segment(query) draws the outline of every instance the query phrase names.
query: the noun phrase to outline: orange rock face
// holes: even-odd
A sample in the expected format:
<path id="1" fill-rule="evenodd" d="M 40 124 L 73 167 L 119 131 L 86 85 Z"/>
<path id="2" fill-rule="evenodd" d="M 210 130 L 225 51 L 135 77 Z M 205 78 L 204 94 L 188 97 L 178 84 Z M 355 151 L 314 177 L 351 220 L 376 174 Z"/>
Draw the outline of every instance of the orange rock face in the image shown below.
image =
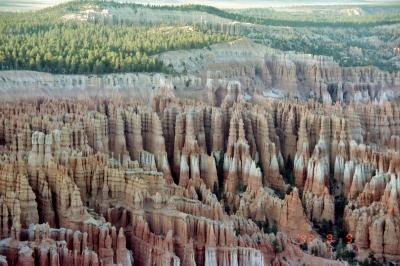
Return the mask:
<path id="1" fill-rule="evenodd" d="M 169 89 L 155 95 L 150 106 L 117 96 L 106 99 L 49 98 L 27 101 L 5 102 L 0 105 L 0 203 L 0 265 L 296 265 L 303 263 L 311 265 L 341 265 L 327 240 L 327 233 L 318 229 L 327 224 L 344 227 L 344 231 L 353 237 L 347 247 L 359 252 L 360 259 L 371 251 L 380 260 L 400 262 L 399 236 L 400 164 L 400 108 L 395 102 L 382 104 L 326 105 L 312 101 L 305 103 L 254 98 L 252 103 L 246 102 L 243 89 L 239 83 L 231 82 L 222 91 L 210 85 L 212 106 L 202 102 L 177 99 Z M 275 58 L 267 63 L 279 73 L 283 58 Z M 291 78 L 296 73 L 294 65 L 284 71 Z M 305 237 L 309 248 L 299 248 Z M 275 77 L 274 83 L 283 83 L 283 79 Z M 311 70 L 300 68 L 306 74 Z"/>

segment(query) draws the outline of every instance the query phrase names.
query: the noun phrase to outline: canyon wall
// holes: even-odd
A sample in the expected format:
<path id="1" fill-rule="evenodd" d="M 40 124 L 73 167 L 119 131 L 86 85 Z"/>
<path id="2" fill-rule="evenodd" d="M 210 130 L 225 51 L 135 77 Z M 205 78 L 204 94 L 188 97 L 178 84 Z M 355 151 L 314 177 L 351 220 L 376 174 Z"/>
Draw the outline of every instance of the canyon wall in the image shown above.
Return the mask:
<path id="1" fill-rule="evenodd" d="M 57 75 L 25 71 L 0 71 L 0 265 L 296 265 L 300 262 L 312 265 L 343 265 L 336 241 L 345 243 L 345 251 L 354 253 L 360 261 L 371 255 L 381 262 L 400 262 L 399 236 L 400 110 L 398 102 L 400 79 L 399 73 L 388 73 L 372 67 L 341 68 L 332 58 L 280 52 L 243 39 L 234 42 L 213 45 L 209 48 L 164 53 L 160 57 L 167 65 L 171 64 L 179 74 L 130 73 L 101 75 Z"/>
<path id="2" fill-rule="evenodd" d="M 329 244 L 313 225 L 329 221 L 333 224 L 343 215 L 345 231 L 353 235 L 355 240 L 347 245 L 349 249 L 374 253 L 377 259 L 399 261 L 400 255 L 396 238 L 398 223 L 398 188 L 400 137 L 400 109 L 397 103 L 371 104 L 329 105 L 311 101 L 307 102 L 272 100 L 256 94 L 249 102 L 240 89 L 240 82 L 229 82 L 226 94 L 217 106 L 200 101 L 177 98 L 171 85 L 157 88 L 149 103 L 140 102 L 134 97 L 127 97 L 119 90 L 107 98 L 68 95 L 27 100 L 22 99 L 2 100 L 0 122 L 0 186 L 1 228 L 0 253 L 10 265 L 32 265 L 37 261 L 42 265 L 268 265 L 296 265 L 298 261 L 313 265 L 339 265 Z M 347 203 L 341 214 L 336 207 L 338 197 L 345 198 Z M 305 235 L 312 238 L 305 252 L 299 247 Z"/>
<path id="3" fill-rule="evenodd" d="M 214 104 L 219 105 L 233 83 L 237 83 L 236 93 L 247 99 L 251 99 L 255 96 L 263 96 L 269 98 L 285 98 L 298 99 L 304 101 L 311 98 L 327 104 L 359 102 L 364 103 L 370 102 L 381 104 L 399 97 L 400 91 L 400 73 L 396 72 L 391 73 L 380 70 L 374 67 L 359 67 L 345 68 L 341 67 L 330 57 L 291 53 L 284 53 L 253 42 L 247 39 L 241 39 L 236 41 L 211 45 L 209 48 L 174 51 L 162 53 L 159 57 L 164 64 L 172 66 L 176 74 L 140 73 L 126 73 L 102 75 L 56 75 L 26 71 L 0 71 L 0 92 L 8 99 L 28 97 L 53 96 L 71 94 L 98 96 L 112 95 L 121 93 L 150 103 L 155 91 L 164 87 L 172 88 L 177 96 L 204 100 L 209 98 Z"/>

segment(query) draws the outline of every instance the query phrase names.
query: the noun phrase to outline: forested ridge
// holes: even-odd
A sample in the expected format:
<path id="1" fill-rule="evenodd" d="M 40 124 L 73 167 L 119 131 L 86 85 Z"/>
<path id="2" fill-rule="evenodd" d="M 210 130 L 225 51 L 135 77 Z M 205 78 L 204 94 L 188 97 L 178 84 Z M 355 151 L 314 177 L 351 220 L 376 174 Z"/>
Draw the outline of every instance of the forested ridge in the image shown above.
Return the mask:
<path id="1" fill-rule="evenodd" d="M 291 12 L 287 11 L 277 11 L 271 8 L 255 8 L 239 10 L 232 10 L 229 14 L 238 16 L 238 20 L 254 21 L 253 23 L 278 26 L 301 27 L 318 27 L 365 28 L 384 25 L 400 23 L 400 4 L 391 5 L 375 6 L 370 7 L 366 5 L 361 7 L 346 6 L 346 10 L 353 10 L 360 12 L 364 11 L 365 14 L 351 15 L 339 12 L 342 10 L 343 6 L 338 6 L 337 9 L 335 7 L 325 6 L 317 12 L 313 11 L 304 12 L 295 12 L 295 6 Z M 308 10 L 312 10 L 311 6 Z"/>
<path id="2" fill-rule="evenodd" d="M 356 16 L 342 16 L 344 17 L 326 15 L 317 17 L 313 14 L 307 15 L 303 13 L 297 16 L 284 12 L 274 12 L 265 8 L 260 9 L 228 10 L 224 10 L 211 6 L 192 4 L 187 4 L 183 5 L 174 6 L 166 5 L 146 5 L 145 7 L 155 9 L 177 11 L 196 11 L 208 13 L 216 16 L 241 22 L 273 26 L 302 27 L 367 27 L 391 24 L 400 23 L 400 14 L 395 12 L 383 15 L 382 13 L 376 15 Z M 110 7 L 129 7 L 134 9 L 137 8 L 145 6 L 144 5 L 132 3 L 123 3 L 102 1 L 98 3 L 99 7 L 107 8 Z M 400 8 L 399 4 L 392 7 L 395 8 Z M 391 8 L 389 6 L 385 8 Z"/>
<path id="3" fill-rule="evenodd" d="M 173 70 L 154 57 L 150 56 L 169 50 L 187 49 L 204 47 L 217 42 L 232 40 L 237 37 L 214 33 L 205 32 L 188 27 L 169 27 L 160 25 L 156 27 L 145 27 L 121 25 L 110 25 L 73 20 L 61 19 L 64 13 L 80 6 L 78 2 L 74 2 L 42 10 L 37 12 L 23 13 L 0 13 L 0 69 L 5 70 L 32 70 L 66 74 L 97 74 L 119 72 L 172 72 Z"/>
<path id="4" fill-rule="evenodd" d="M 399 29 L 395 23 L 400 23 L 400 5 L 362 7 L 363 15 L 357 16 L 348 15 L 340 16 L 340 10 L 324 10 L 312 13 L 302 11 L 293 16 L 286 12 L 269 9 L 223 10 L 214 7 L 198 5 L 164 6 L 140 5 L 140 4 L 82 0 L 70 2 L 35 12 L 19 13 L 0 13 L 0 70 L 8 70 L 15 69 L 44 71 L 54 73 L 77 74 L 97 74 L 117 72 L 134 72 L 149 71 L 170 73 L 174 70 L 157 59 L 157 54 L 165 51 L 206 47 L 214 43 L 233 40 L 240 37 L 231 35 L 230 27 L 220 28 L 221 18 L 250 23 L 241 23 L 238 35 L 280 50 L 331 56 L 342 66 L 362 66 L 373 65 L 388 71 L 400 70 L 399 56 L 395 54 L 395 49 L 398 45 Z M 127 10 L 130 16 L 134 16 L 142 10 L 164 10 L 174 18 L 170 21 L 160 21 L 169 25 L 146 23 L 146 19 L 137 20 L 136 24 L 129 22 L 129 16 L 119 20 L 118 14 L 113 14 L 105 21 L 101 17 L 88 19 L 74 18 L 66 19 L 65 15 L 83 14 L 88 7 L 100 13 L 104 10 Z M 200 27 L 189 20 L 183 19 L 182 12 L 188 17 L 206 13 L 219 19 L 209 19 L 209 27 Z"/>

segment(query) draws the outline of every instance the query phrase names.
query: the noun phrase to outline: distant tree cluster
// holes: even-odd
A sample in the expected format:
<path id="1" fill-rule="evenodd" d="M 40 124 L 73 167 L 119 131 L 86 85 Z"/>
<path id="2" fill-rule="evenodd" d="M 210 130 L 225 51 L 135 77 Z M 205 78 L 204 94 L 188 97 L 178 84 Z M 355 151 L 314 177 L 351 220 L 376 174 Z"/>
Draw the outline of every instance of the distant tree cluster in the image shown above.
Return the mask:
<path id="1" fill-rule="evenodd" d="M 394 25 L 400 23 L 400 5 L 373 6 L 369 7 L 363 6 L 363 15 L 358 16 L 350 15 L 341 15 L 340 11 L 331 10 L 327 9 L 318 13 L 299 12 L 296 16 L 293 12 L 279 12 L 272 9 L 262 9 L 222 10 L 214 7 L 199 5 L 165 6 L 152 6 L 148 5 L 147 8 L 166 10 L 177 10 L 189 12 L 195 11 L 208 13 L 222 18 L 268 26 L 269 27 L 257 27 L 242 24 L 239 35 L 247 37 L 255 41 L 280 50 L 331 56 L 342 66 L 367 66 L 372 65 L 391 72 L 400 70 L 393 50 L 398 37 L 398 31 Z M 231 33 L 229 27 L 219 29 L 217 25 L 210 25 L 210 30 L 218 32 Z M 111 6 L 121 8 L 123 4 L 111 2 L 102 2 L 104 8 Z M 128 4 L 133 9 L 144 6 L 134 4 Z"/>
<path id="2" fill-rule="evenodd" d="M 223 10 L 211 6 L 188 4 L 190 5 L 172 6 L 148 6 L 149 8 L 188 11 L 201 11 L 221 17 L 237 21 L 265 25 L 295 27 L 367 27 L 390 24 L 395 24 L 400 22 L 400 15 L 396 14 L 397 13 L 382 15 L 383 14 L 359 17 L 358 16 L 335 19 L 332 15 L 325 19 L 318 17 L 316 18 L 314 14 L 311 15 L 301 14 L 301 17 L 297 16 L 293 17 L 284 12 L 281 13 L 277 12 L 272 12 L 268 9 L 245 9 L 231 12 Z M 115 5 L 115 2 L 110 4 Z"/>
<path id="3" fill-rule="evenodd" d="M 21 14 L 0 14 L 0 70 L 32 70 L 66 74 L 98 74 L 116 72 L 168 72 L 172 71 L 153 55 L 170 50 L 198 48 L 207 46 L 213 43 L 230 40 L 235 38 L 224 34 L 208 33 L 183 27 L 137 27 L 122 25 L 113 25 L 97 24 L 73 20 L 57 20 L 57 15 L 62 14 L 56 8 L 35 13 Z M 66 6 L 69 10 L 73 6 Z"/>
<path id="4" fill-rule="evenodd" d="M 173 5 L 145 5 L 133 3 L 125 3 L 110 1 L 101 1 L 81 0 L 80 3 L 91 3 L 95 2 L 99 7 L 106 8 L 112 7 L 117 8 L 128 7 L 135 9 L 143 7 L 160 10 L 183 11 L 196 11 L 203 12 L 224 18 L 242 22 L 275 26 L 298 27 L 369 27 L 390 24 L 395 24 L 400 22 L 400 16 L 398 13 L 399 5 L 364 6 L 363 8 L 367 11 L 368 15 L 358 16 L 350 16 L 327 11 L 321 14 L 301 12 L 297 13 L 279 12 L 271 8 L 255 8 L 232 10 L 224 10 L 211 6 L 195 4 Z M 369 9 L 375 10 L 372 13 Z"/>
<path id="5" fill-rule="evenodd" d="M 278 11 L 272 8 L 257 8 L 233 10 L 230 14 L 236 14 L 238 20 L 253 20 L 253 23 L 278 26 L 301 27 L 369 27 L 390 24 L 395 24 L 400 22 L 400 15 L 398 13 L 400 6 L 396 4 L 392 6 L 388 5 L 378 6 L 362 6 L 361 8 L 365 14 L 361 15 L 350 15 L 340 12 L 342 7 L 340 5 L 337 10 L 332 10 L 332 7 L 328 7 L 323 11 L 316 12 L 311 8 L 306 12 L 298 12 Z M 291 11 L 297 10 L 295 8 Z"/>

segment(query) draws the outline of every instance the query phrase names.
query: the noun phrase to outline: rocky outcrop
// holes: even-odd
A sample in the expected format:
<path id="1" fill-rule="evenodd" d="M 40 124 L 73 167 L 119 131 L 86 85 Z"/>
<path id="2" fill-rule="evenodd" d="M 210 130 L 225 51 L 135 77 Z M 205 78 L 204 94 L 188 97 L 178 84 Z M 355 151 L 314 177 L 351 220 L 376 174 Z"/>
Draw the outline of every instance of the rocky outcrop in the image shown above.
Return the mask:
<path id="1" fill-rule="evenodd" d="M 329 147 L 327 143 L 329 143 L 329 119 L 322 117 L 321 126 L 320 138 L 308 163 L 307 172 L 307 178 L 304 187 L 303 200 L 306 207 L 308 217 L 312 220 L 320 221 L 325 220 L 333 222 L 335 220 L 334 207 L 334 200 L 332 195 L 330 195 L 329 188 L 329 174 L 330 170 Z"/>
<path id="2" fill-rule="evenodd" d="M 300 260 L 310 264 L 335 263 L 329 259 L 335 258 L 325 238 L 313 230 L 313 225 L 324 225 L 326 220 L 334 224 L 343 216 L 346 231 L 355 238 L 351 248 L 375 252 L 377 259 L 399 261 L 396 238 L 398 223 L 398 179 L 400 160 L 396 145 L 399 132 L 399 106 L 395 103 L 380 105 L 326 105 L 316 102 L 283 101 L 258 98 L 251 104 L 242 98 L 244 91 L 232 83 L 219 106 L 208 106 L 203 102 L 178 98 L 171 91 L 170 84 L 164 84 L 161 94 L 156 94 L 150 105 L 117 95 L 107 98 L 51 98 L 0 104 L 0 232 L 2 239 L 0 252 L 11 266 L 19 262 L 31 265 L 39 261 L 41 265 L 63 264 L 78 261 L 88 265 L 139 265 L 171 263 L 175 265 L 230 264 L 244 265 L 295 264 Z M 315 239 L 308 242 L 309 250 L 304 252 L 299 246 L 304 237 Z M 347 202 L 343 215 L 337 202 Z M 365 112 L 374 113 L 374 118 L 366 117 Z"/>
<path id="3" fill-rule="evenodd" d="M 224 100 L 226 105 L 231 105 L 235 101 L 249 100 L 255 96 L 278 98 L 295 97 L 302 100 L 311 98 L 327 104 L 339 103 L 366 103 L 371 101 L 376 104 L 383 104 L 388 101 L 394 100 L 399 95 L 400 81 L 398 72 L 389 73 L 374 67 L 353 67 L 349 68 L 341 67 L 331 57 L 306 54 L 286 53 L 253 42 L 248 39 L 240 39 L 232 42 L 213 44 L 209 48 L 163 52 L 158 58 L 167 66 L 171 65 L 180 75 L 167 75 L 155 73 L 143 73 L 113 74 L 98 76 L 72 75 L 55 75 L 26 71 L 4 71 L 0 73 L 0 89 L 4 95 L 4 99 L 16 99 L 49 96 L 62 96 L 67 94 L 73 96 L 79 91 L 79 95 L 94 96 L 113 96 L 115 91 L 127 96 L 132 96 L 150 105 L 152 98 L 156 95 L 158 90 L 171 86 L 177 96 L 195 99 L 209 99 L 213 105 L 220 106 Z M 232 24 L 225 27 L 231 28 L 233 32 L 238 31 L 242 24 L 236 23 Z"/>

